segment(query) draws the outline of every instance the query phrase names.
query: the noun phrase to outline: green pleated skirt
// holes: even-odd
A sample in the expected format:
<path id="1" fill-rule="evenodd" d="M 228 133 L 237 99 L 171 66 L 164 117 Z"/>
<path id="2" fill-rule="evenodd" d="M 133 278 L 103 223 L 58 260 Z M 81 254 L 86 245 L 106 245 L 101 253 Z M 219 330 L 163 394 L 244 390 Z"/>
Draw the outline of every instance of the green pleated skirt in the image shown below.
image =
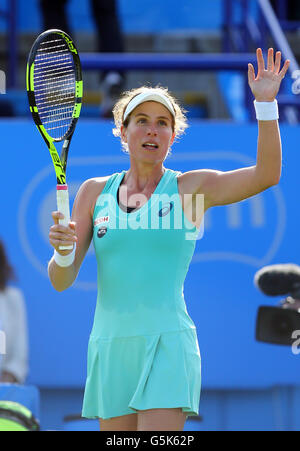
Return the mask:
<path id="1" fill-rule="evenodd" d="M 201 385 L 201 361 L 197 337 L 196 329 L 192 328 L 186 330 L 166 332 L 150 335 L 127 337 L 104 338 L 91 336 L 89 341 L 88 352 L 87 377 L 83 405 L 82 416 L 88 418 L 100 418 L 105 419 L 135 413 L 140 410 L 159 408 L 181 408 L 189 416 L 198 415 Z"/>

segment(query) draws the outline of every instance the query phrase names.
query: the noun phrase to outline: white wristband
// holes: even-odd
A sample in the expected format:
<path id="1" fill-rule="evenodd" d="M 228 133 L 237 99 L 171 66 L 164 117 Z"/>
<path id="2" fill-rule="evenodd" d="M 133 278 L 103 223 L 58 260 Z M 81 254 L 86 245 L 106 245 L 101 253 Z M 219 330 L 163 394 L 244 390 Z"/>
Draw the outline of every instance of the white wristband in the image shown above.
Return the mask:
<path id="1" fill-rule="evenodd" d="M 57 265 L 61 267 L 66 267 L 71 266 L 74 261 L 75 257 L 76 242 L 72 251 L 70 254 L 63 256 L 58 252 L 55 249 L 54 254 L 54 259 Z"/>
<path id="2" fill-rule="evenodd" d="M 279 118 L 278 104 L 276 99 L 272 102 L 260 102 L 254 101 L 254 105 L 256 113 L 256 116 L 257 120 L 264 121 L 278 120 Z"/>

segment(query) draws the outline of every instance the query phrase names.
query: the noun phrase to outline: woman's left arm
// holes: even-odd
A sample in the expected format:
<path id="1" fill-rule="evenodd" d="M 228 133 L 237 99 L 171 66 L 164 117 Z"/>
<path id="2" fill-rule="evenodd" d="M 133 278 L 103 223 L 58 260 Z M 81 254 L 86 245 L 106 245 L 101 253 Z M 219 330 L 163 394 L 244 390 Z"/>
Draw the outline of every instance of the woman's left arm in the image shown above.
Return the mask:
<path id="1" fill-rule="evenodd" d="M 281 175 L 281 143 L 278 120 L 258 120 L 258 139 L 257 158 L 256 165 L 226 172 L 211 170 L 206 170 L 192 171 L 184 174 L 186 179 L 185 188 L 185 192 L 199 193 L 204 195 L 205 209 L 212 206 L 229 204 L 243 200 L 256 194 L 278 183 Z M 265 67 L 262 50 L 257 48 L 257 54 L 258 72 L 256 77 L 253 65 L 249 63 L 248 70 L 248 77 L 249 85 L 257 102 L 273 102 L 276 98 L 278 92 L 282 81 L 289 67 L 288 59 L 281 70 L 281 53 L 277 52 L 274 62 L 274 50 L 269 48 L 267 68 Z"/>
<path id="2" fill-rule="evenodd" d="M 279 182 L 281 174 L 281 163 L 282 159 L 281 152 L 281 142 L 279 128 L 277 120 L 258 120 L 258 143 L 256 169 L 256 176 L 258 180 L 265 180 L 272 185 Z M 265 69 L 264 59 L 261 48 L 257 50 L 258 73 L 256 78 L 255 73 L 252 63 L 248 65 L 248 83 L 255 98 L 256 102 L 273 102 L 276 98 L 282 81 L 289 67 L 289 62 L 287 59 L 281 71 L 281 53 L 277 51 L 274 64 L 274 52 L 271 47 L 268 52 L 268 57 L 267 68 Z"/>

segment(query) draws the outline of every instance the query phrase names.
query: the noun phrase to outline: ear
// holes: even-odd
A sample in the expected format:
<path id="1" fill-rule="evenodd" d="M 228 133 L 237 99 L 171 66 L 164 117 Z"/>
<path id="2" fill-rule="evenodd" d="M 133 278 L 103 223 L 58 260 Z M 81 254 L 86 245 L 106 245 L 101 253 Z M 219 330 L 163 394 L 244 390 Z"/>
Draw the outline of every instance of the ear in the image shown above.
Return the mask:
<path id="1" fill-rule="evenodd" d="M 127 143 L 127 128 L 122 125 L 121 128 L 121 138 L 122 142 Z"/>

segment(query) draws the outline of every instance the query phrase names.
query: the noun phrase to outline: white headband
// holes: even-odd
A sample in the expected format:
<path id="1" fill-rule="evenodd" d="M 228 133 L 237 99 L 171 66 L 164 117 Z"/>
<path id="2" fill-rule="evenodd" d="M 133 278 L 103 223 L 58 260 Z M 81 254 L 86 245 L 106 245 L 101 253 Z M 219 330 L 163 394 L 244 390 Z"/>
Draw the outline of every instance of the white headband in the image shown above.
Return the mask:
<path id="1" fill-rule="evenodd" d="M 154 90 L 153 90 L 137 95 L 128 104 L 124 113 L 123 121 L 125 121 L 129 114 L 139 105 L 144 102 L 149 101 L 154 101 L 163 104 L 170 112 L 175 119 L 175 111 L 173 106 L 169 99 L 163 94 L 161 92 Z"/>

